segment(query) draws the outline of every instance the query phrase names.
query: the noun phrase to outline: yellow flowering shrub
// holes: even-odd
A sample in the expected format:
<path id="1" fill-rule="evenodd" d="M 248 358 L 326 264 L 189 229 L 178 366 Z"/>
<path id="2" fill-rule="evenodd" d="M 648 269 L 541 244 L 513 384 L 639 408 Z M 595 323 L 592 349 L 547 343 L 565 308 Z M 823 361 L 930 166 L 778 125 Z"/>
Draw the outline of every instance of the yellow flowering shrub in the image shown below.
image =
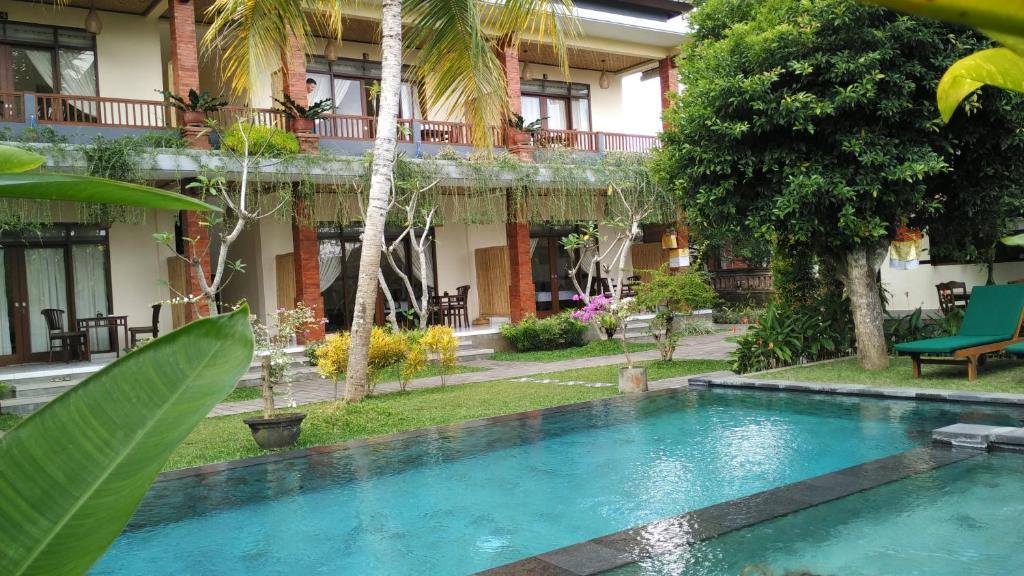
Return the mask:
<path id="1" fill-rule="evenodd" d="M 374 327 L 371 334 L 368 368 L 369 374 L 369 391 L 372 395 L 374 384 L 374 376 L 377 371 L 401 362 L 405 358 L 408 351 L 408 339 L 402 334 L 389 331 L 379 327 Z M 316 352 L 320 374 L 327 378 L 336 380 L 342 377 L 347 372 L 349 357 L 350 339 L 350 332 L 328 335 L 323 345 Z"/>
<path id="2" fill-rule="evenodd" d="M 414 341 L 410 338 L 410 344 L 406 355 L 400 370 L 400 386 L 402 391 L 405 391 L 409 382 L 418 374 L 427 368 L 428 362 L 427 351 L 418 341 Z"/>
<path id="3" fill-rule="evenodd" d="M 430 327 L 419 341 L 426 350 L 437 354 L 437 362 L 443 386 L 445 375 L 457 365 L 457 353 L 459 342 L 452 328 L 444 325 L 436 325 Z"/>

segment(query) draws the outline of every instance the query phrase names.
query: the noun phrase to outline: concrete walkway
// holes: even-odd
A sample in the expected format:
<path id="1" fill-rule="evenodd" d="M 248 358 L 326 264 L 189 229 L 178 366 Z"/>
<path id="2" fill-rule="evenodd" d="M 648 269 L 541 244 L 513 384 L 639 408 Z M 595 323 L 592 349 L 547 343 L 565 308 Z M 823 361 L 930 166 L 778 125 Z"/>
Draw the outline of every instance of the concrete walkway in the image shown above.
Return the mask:
<path id="1" fill-rule="evenodd" d="M 581 358 L 552 362 L 514 362 L 491 360 L 466 361 L 463 365 L 486 369 L 485 371 L 465 373 L 447 376 L 446 385 L 464 384 L 515 378 L 538 374 L 626 363 L 624 355 Z M 725 341 L 726 337 L 735 335 L 729 331 L 709 335 L 685 337 L 674 355 L 674 359 L 729 359 L 729 353 L 737 346 L 733 343 Z M 292 397 L 298 405 L 335 400 L 335 386 L 333 382 L 319 377 L 313 377 L 293 382 Z M 212 417 L 252 412 L 262 410 L 262 399 L 217 404 L 207 417 Z M 442 384 L 439 376 L 413 380 L 407 387 L 411 390 L 438 387 Z M 400 391 L 399 382 L 378 383 L 375 390 L 376 395 Z M 654 360 L 660 358 L 657 349 L 631 354 L 633 360 Z M 343 394 L 345 383 L 338 383 L 339 394 Z M 278 396 L 278 407 L 282 407 L 285 398 Z M 665 385 L 679 384 L 666 382 Z"/>

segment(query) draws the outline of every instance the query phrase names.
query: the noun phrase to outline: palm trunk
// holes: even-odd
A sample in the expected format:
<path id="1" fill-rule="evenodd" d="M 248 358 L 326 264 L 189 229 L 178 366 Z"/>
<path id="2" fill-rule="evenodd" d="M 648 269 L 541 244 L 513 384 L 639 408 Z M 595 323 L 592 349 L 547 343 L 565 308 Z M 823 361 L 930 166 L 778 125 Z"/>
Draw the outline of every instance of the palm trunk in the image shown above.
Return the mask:
<path id="1" fill-rule="evenodd" d="M 889 362 L 883 325 L 884 315 L 876 277 L 879 263 L 884 252 L 868 247 L 862 247 L 847 253 L 845 281 L 854 320 L 859 364 L 865 370 L 882 370 L 888 368 Z"/>
<path id="2" fill-rule="evenodd" d="M 382 4 L 382 76 L 377 121 L 377 131 L 373 152 L 371 181 L 362 242 L 362 248 L 352 324 L 348 371 L 346 375 L 346 398 L 356 401 L 361 400 L 367 393 L 369 346 L 378 286 L 378 274 L 395 157 L 402 56 L 402 0 L 384 0 Z"/>

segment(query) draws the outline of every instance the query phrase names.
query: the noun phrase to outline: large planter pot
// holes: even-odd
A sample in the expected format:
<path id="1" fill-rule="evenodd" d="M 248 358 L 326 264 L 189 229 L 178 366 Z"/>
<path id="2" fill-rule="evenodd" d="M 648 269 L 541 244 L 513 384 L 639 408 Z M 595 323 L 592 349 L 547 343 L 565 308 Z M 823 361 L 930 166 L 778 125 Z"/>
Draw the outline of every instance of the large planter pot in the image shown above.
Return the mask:
<path id="1" fill-rule="evenodd" d="M 294 133 L 310 133 L 313 131 L 315 120 L 308 118 L 291 118 L 289 121 L 290 131 Z"/>
<path id="2" fill-rule="evenodd" d="M 261 417 L 245 419 L 244 423 L 249 426 L 254 439 L 261 448 L 267 450 L 285 448 L 295 444 L 299 436 L 302 422 L 307 415 L 303 413 L 287 413 L 273 416 L 266 419 Z"/>
<path id="3" fill-rule="evenodd" d="M 205 125 L 206 117 L 206 113 L 201 111 L 182 111 L 182 121 L 184 125 L 191 126 L 201 126 Z"/>
<path id="4" fill-rule="evenodd" d="M 623 367 L 619 369 L 618 382 L 619 391 L 627 394 L 645 392 L 648 390 L 647 381 L 647 373 L 645 367 Z"/>

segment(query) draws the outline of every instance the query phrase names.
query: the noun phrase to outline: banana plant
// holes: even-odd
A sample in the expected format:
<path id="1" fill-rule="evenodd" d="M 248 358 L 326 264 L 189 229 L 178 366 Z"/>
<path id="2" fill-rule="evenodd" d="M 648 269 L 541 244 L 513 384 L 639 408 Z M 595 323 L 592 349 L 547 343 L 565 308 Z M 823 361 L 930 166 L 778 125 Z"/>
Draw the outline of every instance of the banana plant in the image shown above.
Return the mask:
<path id="1" fill-rule="evenodd" d="M 0 574 L 14 576 L 34 574 L 84 574 L 118 536 L 170 454 L 219 401 L 223 399 L 250 366 L 254 344 L 246 305 L 231 314 L 200 320 L 172 332 L 105 367 L 53 401 L 0 438 Z M 218 210 L 212 206 L 185 196 L 153 188 L 75 175 L 27 173 L 44 163 L 43 156 L 16 148 L 0 145 L 0 197 L 129 205 L 176 210 Z"/>
<path id="2" fill-rule="evenodd" d="M 0 198 L 61 201 L 132 206 L 157 209 L 178 210 L 220 211 L 220 208 L 178 193 L 141 185 L 74 174 L 31 172 L 45 163 L 45 157 L 30 151 L 6 145 L 0 145 Z"/>
<path id="3" fill-rule="evenodd" d="M 943 120 L 948 123 L 963 100 L 985 84 L 1024 94 L 1024 0 L 867 0 L 873 3 L 909 13 L 973 27 L 1003 45 L 999 47 L 979 51 L 963 58 L 953 64 L 942 77 L 937 88 L 937 103 Z M 1007 245 L 1024 246 L 1024 234 L 1002 238 L 1002 242 Z"/>

